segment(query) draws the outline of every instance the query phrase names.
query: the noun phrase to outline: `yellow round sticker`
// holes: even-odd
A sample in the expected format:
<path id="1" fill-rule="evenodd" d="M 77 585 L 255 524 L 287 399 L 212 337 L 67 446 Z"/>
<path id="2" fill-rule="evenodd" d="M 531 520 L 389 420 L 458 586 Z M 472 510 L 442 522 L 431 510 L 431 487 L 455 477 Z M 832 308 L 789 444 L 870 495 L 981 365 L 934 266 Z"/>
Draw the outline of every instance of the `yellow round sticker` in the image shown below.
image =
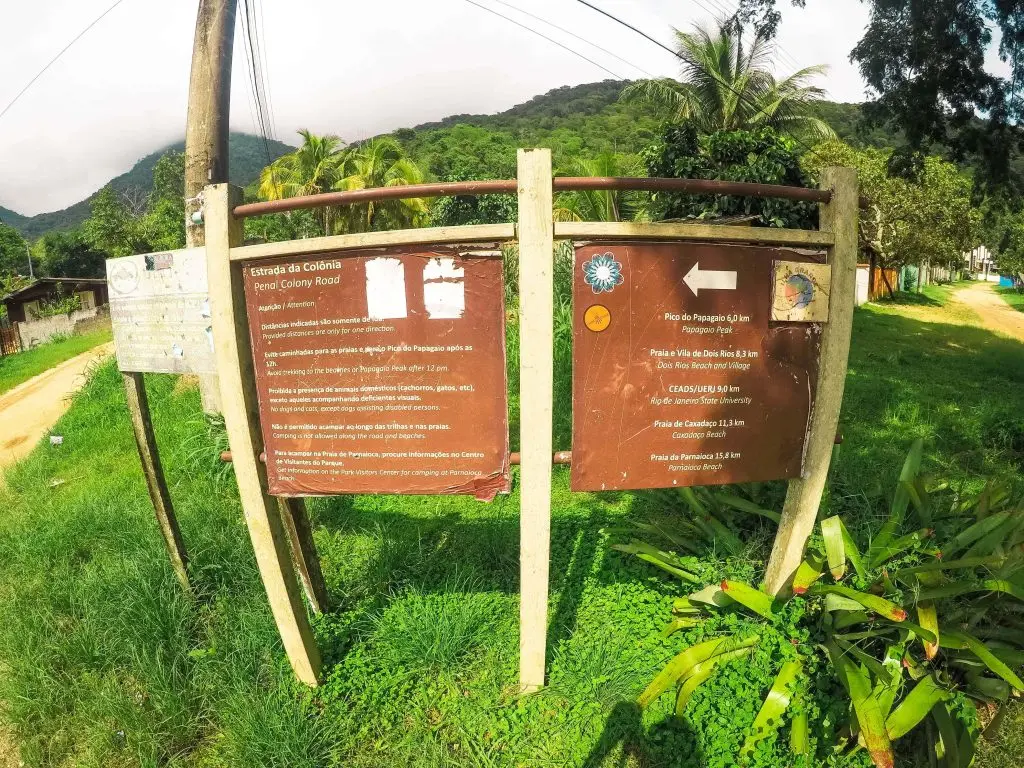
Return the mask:
<path id="1" fill-rule="evenodd" d="M 586 308 L 584 315 L 584 322 L 587 328 L 594 332 L 602 332 L 610 326 L 611 316 L 609 310 L 604 305 L 596 304 Z"/>

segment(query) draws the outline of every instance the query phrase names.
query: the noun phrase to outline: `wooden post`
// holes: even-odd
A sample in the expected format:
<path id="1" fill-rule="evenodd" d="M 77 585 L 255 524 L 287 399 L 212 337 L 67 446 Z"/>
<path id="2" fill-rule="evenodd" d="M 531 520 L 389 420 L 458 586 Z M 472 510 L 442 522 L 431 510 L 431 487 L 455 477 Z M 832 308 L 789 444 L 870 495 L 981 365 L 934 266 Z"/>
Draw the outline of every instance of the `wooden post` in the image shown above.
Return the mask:
<path id="1" fill-rule="evenodd" d="M 318 614 L 324 614 L 329 608 L 329 599 L 304 501 L 300 498 L 289 498 L 279 497 L 278 501 L 282 518 L 287 529 L 295 566 L 298 571 L 306 596 L 312 610 Z"/>
<path id="2" fill-rule="evenodd" d="M 241 222 L 233 217 L 231 209 L 241 202 L 241 190 L 225 183 L 207 187 L 204 193 L 208 274 L 214 343 L 221 386 L 223 412 L 244 514 L 258 565 L 276 623 L 294 672 L 301 681 L 311 686 L 318 685 L 320 658 L 301 597 L 300 588 L 289 558 L 289 547 L 277 500 L 268 494 L 266 472 L 258 457 L 263 450 L 247 314 L 240 265 L 229 262 L 230 248 L 242 242 Z"/>
<path id="3" fill-rule="evenodd" d="M 140 459 L 154 509 L 176 577 L 186 591 L 191 591 L 187 570 L 188 558 L 162 469 L 149 410 L 143 373 L 122 373 L 128 408 Z"/>
<path id="4" fill-rule="evenodd" d="M 230 93 L 233 45 L 237 0 L 199 0 L 194 40 L 189 89 L 185 144 L 185 173 L 184 182 L 186 247 L 202 246 L 205 242 L 203 228 L 192 220 L 192 215 L 200 209 L 199 195 L 206 185 L 228 182 Z M 201 374 L 199 378 L 203 408 L 206 413 L 217 414 L 222 410 L 217 374 Z"/>
<path id="5" fill-rule="evenodd" d="M 518 168 L 520 324 L 520 361 L 521 525 L 520 688 L 522 692 L 532 692 L 543 686 L 545 673 L 550 541 L 553 380 L 553 237 L 551 153 L 548 149 L 520 150 L 518 154 Z"/>
<path id="6" fill-rule="evenodd" d="M 856 170 L 847 168 L 829 168 L 824 171 L 821 186 L 834 192 L 831 202 L 821 207 L 820 230 L 834 233 L 835 245 L 830 249 L 829 262 L 832 266 L 829 318 L 822 332 L 819 372 L 813 409 L 809 422 L 802 478 L 790 481 L 781 520 L 765 577 L 765 590 L 777 595 L 790 581 L 802 559 L 805 545 L 813 529 L 828 473 L 833 444 L 837 429 L 847 371 L 856 287 L 856 267 L 858 247 L 859 187 Z"/>

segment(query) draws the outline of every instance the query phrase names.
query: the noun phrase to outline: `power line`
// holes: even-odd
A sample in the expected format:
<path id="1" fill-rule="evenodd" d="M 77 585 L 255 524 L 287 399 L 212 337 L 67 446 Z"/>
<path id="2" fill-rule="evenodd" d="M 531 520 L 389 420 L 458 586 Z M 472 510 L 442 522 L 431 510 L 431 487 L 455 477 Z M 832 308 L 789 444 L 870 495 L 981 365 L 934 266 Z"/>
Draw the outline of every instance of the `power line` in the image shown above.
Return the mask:
<path id="1" fill-rule="evenodd" d="M 539 21 L 576 39 L 600 51 L 641 72 L 651 78 L 655 77 L 653 74 L 641 67 L 588 39 L 530 12 L 502 0 L 494 0 L 492 1 Z"/>
<path id="2" fill-rule="evenodd" d="M 271 137 L 276 140 L 279 134 L 277 130 L 275 114 L 270 90 L 266 86 L 266 82 L 270 80 L 269 59 L 269 49 L 266 45 L 266 38 L 262 4 L 261 0 L 256 0 L 257 4 L 259 21 L 258 40 L 262 40 L 263 48 L 267 50 L 262 54 L 263 68 L 266 73 L 266 77 L 264 85 L 267 98 L 267 104 L 271 120 Z"/>
<path id="3" fill-rule="evenodd" d="M 251 85 L 256 103 L 256 109 L 262 141 L 268 164 L 272 162 L 272 153 L 269 146 L 268 129 L 270 118 L 265 103 L 265 94 L 261 86 L 262 72 L 260 67 L 258 43 L 255 42 L 255 21 L 252 6 L 249 0 L 243 0 L 242 4 L 244 29 L 243 38 L 243 43 L 246 53 Z"/>
<path id="4" fill-rule="evenodd" d="M 117 0 L 81 31 L 44 66 L 0 112 L 1 119 L 11 108 L 48 69 L 69 49 L 81 38 L 113 10 L 123 2 L 123 0 Z"/>
<path id="5" fill-rule="evenodd" d="M 623 80 L 627 79 L 609 69 L 601 64 L 556 40 L 516 20 L 504 15 L 499 12 L 478 3 L 473 0 L 466 0 L 464 1 L 480 9 L 497 16 L 538 36 L 574 55 L 601 69 L 611 75 L 618 80 Z"/>

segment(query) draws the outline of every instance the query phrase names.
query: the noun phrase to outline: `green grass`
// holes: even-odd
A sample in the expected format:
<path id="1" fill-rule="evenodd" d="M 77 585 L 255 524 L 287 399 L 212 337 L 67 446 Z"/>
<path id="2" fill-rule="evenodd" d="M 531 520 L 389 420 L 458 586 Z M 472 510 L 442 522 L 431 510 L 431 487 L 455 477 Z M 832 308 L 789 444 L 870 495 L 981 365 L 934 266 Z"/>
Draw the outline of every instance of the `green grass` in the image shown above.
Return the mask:
<path id="1" fill-rule="evenodd" d="M 66 338 L 41 345 L 32 349 L 19 353 L 0 357 L 0 395 L 35 376 L 96 346 L 110 341 L 112 337 L 110 330 L 105 330 Z"/>
<path id="2" fill-rule="evenodd" d="M 0 502 L 0 697 L 29 766 L 324 767 L 630 766 L 730 766 L 773 676 L 770 642 L 697 689 L 683 720 L 670 719 L 667 699 L 641 714 L 631 702 L 665 660 L 712 629 L 704 627 L 663 639 L 659 633 L 680 586 L 647 566 L 609 549 L 608 529 L 632 519 L 671 518 L 680 513 L 658 493 L 573 494 L 563 467 L 554 471 L 548 688 L 535 697 L 518 697 L 518 490 L 488 505 L 457 497 L 339 497 L 309 501 L 316 539 L 335 610 L 314 622 L 325 663 L 324 685 L 312 692 L 293 682 L 259 580 L 231 474 L 217 461 L 220 435 L 202 420 L 197 392 L 176 388 L 172 376 L 147 376 L 151 407 L 168 480 L 192 559 L 198 597 L 181 595 L 166 559 L 138 465 L 117 372 L 110 362 L 99 368 L 57 427 L 66 438 L 63 446 L 43 446 L 10 472 Z M 845 438 L 834 477 L 831 504 L 857 530 L 884 516 L 907 447 L 917 435 L 928 441 L 928 470 L 974 486 L 986 476 L 1006 477 L 1018 485 L 1024 453 L 1024 346 L 968 324 L 937 294 L 927 305 L 887 304 L 858 309 L 842 425 Z M 706 580 L 759 578 L 773 531 L 769 523 L 755 523 L 741 556 L 708 558 L 698 566 Z M 556 444 L 569 447 L 568 360 L 563 327 L 558 351 Z M 1016 765 L 1014 741 L 985 753 L 988 768 Z M 755 765 L 786 765 L 784 749 L 770 744 Z M 762 491 L 777 507 L 784 487 L 772 483 Z M 515 326 L 510 329 L 510 359 L 515 361 Z M 845 765 L 865 765 L 862 754 Z M 1015 711 L 1007 725 L 1021 727 Z"/>
<path id="3" fill-rule="evenodd" d="M 1019 292 L 1017 289 L 1010 287 L 996 287 L 995 291 L 1000 294 L 1006 303 L 1017 311 L 1024 312 L 1024 293 Z"/>

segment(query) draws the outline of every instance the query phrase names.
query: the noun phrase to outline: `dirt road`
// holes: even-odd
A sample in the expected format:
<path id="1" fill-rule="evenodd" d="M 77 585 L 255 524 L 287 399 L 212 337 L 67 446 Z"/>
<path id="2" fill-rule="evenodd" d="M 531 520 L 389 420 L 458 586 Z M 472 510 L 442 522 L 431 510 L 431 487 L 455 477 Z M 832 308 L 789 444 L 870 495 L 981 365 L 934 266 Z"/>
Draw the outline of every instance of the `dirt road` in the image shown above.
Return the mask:
<path id="1" fill-rule="evenodd" d="M 92 349 L 45 372 L 25 382 L 0 396 L 0 475 L 4 467 L 14 463 L 28 454 L 65 411 L 69 405 L 68 398 L 84 384 L 86 371 L 97 361 L 113 353 L 113 343 L 108 343 Z"/>
<path id="2" fill-rule="evenodd" d="M 992 283 L 976 283 L 953 294 L 954 299 L 968 306 L 978 314 L 986 328 L 1020 340 L 1024 342 L 1024 314 L 1012 308 L 994 291 Z"/>

